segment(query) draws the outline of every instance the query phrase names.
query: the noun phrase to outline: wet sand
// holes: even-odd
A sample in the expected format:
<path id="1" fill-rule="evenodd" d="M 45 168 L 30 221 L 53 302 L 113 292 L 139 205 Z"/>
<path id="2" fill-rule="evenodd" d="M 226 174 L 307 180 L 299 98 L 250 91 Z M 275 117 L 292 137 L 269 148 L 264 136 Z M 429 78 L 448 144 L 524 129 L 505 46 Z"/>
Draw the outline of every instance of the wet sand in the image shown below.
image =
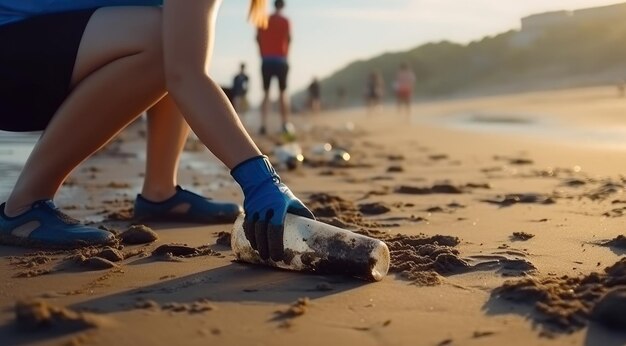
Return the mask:
<path id="1" fill-rule="evenodd" d="M 390 274 L 382 282 L 370 283 L 348 277 L 302 274 L 236 263 L 229 247 L 230 225 L 187 225 L 171 223 L 150 223 L 123 236 L 132 224 L 128 219 L 143 173 L 143 124 L 133 124 L 120 138 L 78 168 L 60 193 L 56 203 L 72 216 L 106 227 L 119 236 L 120 244 L 106 249 L 38 250 L 0 246 L 0 335 L 7 344 L 76 345 L 200 344 L 215 343 L 226 345 L 338 344 L 499 345 L 620 345 L 626 343 L 623 310 L 626 284 L 624 227 L 626 138 L 615 135 L 625 123 L 626 100 L 617 98 L 612 88 L 590 88 L 416 104 L 412 119 L 396 114 L 393 106 L 369 117 L 360 109 L 294 118 L 307 162 L 294 171 L 281 170 L 283 179 L 322 221 L 386 241 L 392 253 Z M 181 167 L 181 185 L 216 199 L 241 201 L 241 193 L 223 165 L 191 139 Z M 310 152 L 324 141 L 345 149 L 352 157 L 346 162 L 317 157 Z M 272 153 L 272 139 L 256 138 L 266 153 Z M 254 119 L 243 119 L 254 133 Z M 553 124 L 537 130 L 528 124 Z M 559 123 L 558 132 L 549 129 Z"/>

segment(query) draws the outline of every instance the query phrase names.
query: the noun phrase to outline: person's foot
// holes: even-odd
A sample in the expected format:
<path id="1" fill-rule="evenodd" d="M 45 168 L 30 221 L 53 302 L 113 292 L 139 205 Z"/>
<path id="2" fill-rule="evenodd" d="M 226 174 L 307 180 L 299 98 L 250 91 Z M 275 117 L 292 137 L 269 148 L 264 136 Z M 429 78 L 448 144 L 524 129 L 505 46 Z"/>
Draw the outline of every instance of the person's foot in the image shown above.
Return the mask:
<path id="1" fill-rule="evenodd" d="M 15 217 L 10 217 L 5 214 L 5 202 L 0 207 L 0 243 L 8 245 L 16 245 L 32 247 L 63 248 L 73 248 L 82 246 L 109 245 L 115 243 L 115 236 L 110 232 L 100 229 L 83 225 L 77 220 L 61 212 L 51 200 L 41 200 L 33 203 L 31 209 Z"/>
<path id="2" fill-rule="evenodd" d="M 288 122 L 282 125 L 282 129 L 281 136 L 284 141 L 289 142 L 295 142 L 296 140 L 296 134 L 295 127 L 292 123 Z"/>
<path id="3" fill-rule="evenodd" d="M 134 219 L 138 221 L 170 221 L 211 224 L 228 223 L 232 223 L 243 211 L 242 207 L 236 203 L 222 202 L 217 202 L 183 189 L 177 185 L 175 195 L 164 201 L 158 202 L 149 201 L 140 194 L 136 197 L 134 208 Z"/>
<path id="4" fill-rule="evenodd" d="M 295 127 L 291 122 L 287 122 L 282 125 L 282 132 L 285 134 L 295 135 Z"/>

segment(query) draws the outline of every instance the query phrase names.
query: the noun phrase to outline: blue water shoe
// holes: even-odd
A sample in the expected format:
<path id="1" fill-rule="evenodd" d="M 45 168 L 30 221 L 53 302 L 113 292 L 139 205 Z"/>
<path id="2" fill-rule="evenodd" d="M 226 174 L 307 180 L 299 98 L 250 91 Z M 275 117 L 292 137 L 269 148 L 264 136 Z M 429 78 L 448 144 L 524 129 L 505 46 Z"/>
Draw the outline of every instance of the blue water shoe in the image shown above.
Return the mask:
<path id="1" fill-rule="evenodd" d="M 231 223 L 241 214 L 243 210 L 241 206 L 235 203 L 221 202 L 217 202 L 183 189 L 179 186 L 176 186 L 176 194 L 163 202 L 153 202 L 146 199 L 142 195 L 137 195 L 134 208 L 134 219 L 138 221 L 168 221 L 198 223 L 210 224 Z"/>
<path id="2" fill-rule="evenodd" d="M 5 202 L 0 207 L 0 243 L 8 245 L 17 245 L 31 247 L 58 248 L 74 248 L 83 246 L 108 245 L 115 243 L 115 238 L 113 234 L 104 230 L 84 225 L 77 220 L 61 212 L 51 200 L 41 200 L 33 203 L 31 209 L 15 217 L 10 217 L 5 214 Z"/>

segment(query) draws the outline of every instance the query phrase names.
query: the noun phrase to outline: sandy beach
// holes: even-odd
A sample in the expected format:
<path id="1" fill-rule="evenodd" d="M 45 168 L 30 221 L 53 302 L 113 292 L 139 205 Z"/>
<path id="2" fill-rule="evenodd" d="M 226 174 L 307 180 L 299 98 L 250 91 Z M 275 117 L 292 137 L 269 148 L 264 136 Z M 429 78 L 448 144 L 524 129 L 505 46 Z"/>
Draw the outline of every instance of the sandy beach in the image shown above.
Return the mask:
<path id="1" fill-rule="evenodd" d="M 392 266 L 387 278 L 374 284 L 348 277 L 297 273 L 237 263 L 227 241 L 231 225 L 144 224 L 156 233 L 157 239 L 123 242 L 117 249 L 37 250 L 0 245 L 0 344 L 17 345 L 338 345 L 626 345 L 626 323 L 626 247 L 624 215 L 626 211 L 626 99 L 618 98 L 614 87 L 597 87 L 417 103 L 410 118 L 397 113 L 392 104 L 369 116 L 361 108 L 294 117 L 299 142 L 309 162 L 295 170 L 280 170 L 281 177 L 322 221 L 385 240 L 392 253 Z M 121 233 L 131 226 L 128 217 L 142 182 L 144 137 L 143 123 L 136 122 L 107 147 L 76 169 L 55 201 L 67 214 Z M 212 198 L 242 202 L 242 194 L 224 166 L 196 141 L 190 141 L 181 164 L 180 184 Z M 310 154 L 314 146 L 327 142 L 346 149 L 352 157 L 346 164 L 335 164 Z M 22 161 L 0 150 L 0 169 L 4 170 L 0 196 L 4 199 Z M 269 138 L 255 138 L 262 149 L 270 155 L 274 145 Z M 243 119 L 252 133 L 256 133 L 255 118 Z"/>

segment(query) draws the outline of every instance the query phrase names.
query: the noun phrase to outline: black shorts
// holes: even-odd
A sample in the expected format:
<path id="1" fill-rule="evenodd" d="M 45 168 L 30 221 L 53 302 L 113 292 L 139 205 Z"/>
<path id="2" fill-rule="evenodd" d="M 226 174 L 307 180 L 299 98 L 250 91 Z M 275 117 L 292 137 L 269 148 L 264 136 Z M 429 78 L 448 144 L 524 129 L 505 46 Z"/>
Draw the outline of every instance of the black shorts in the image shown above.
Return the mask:
<path id="1" fill-rule="evenodd" d="M 268 91 L 271 83 L 272 77 L 277 77 L 279 83 L 279 87 L 280 91 L 286 90 L 287 86 L 287 77 L 289 66 L 287 62 L 279 61 L 262 61 L 262 71 L 263 87 L 265 91 Z"/>
<path id="2" fill-rule="evenodd" d="M 13 131 L 39 131 L 44 129 L 70 92 L 70 85 L 76 57 L 82 36 L 89 19 L 96 9 L 90 9 L 37 16 L 17 22 L 0 26 L 0 130 Z"/>

